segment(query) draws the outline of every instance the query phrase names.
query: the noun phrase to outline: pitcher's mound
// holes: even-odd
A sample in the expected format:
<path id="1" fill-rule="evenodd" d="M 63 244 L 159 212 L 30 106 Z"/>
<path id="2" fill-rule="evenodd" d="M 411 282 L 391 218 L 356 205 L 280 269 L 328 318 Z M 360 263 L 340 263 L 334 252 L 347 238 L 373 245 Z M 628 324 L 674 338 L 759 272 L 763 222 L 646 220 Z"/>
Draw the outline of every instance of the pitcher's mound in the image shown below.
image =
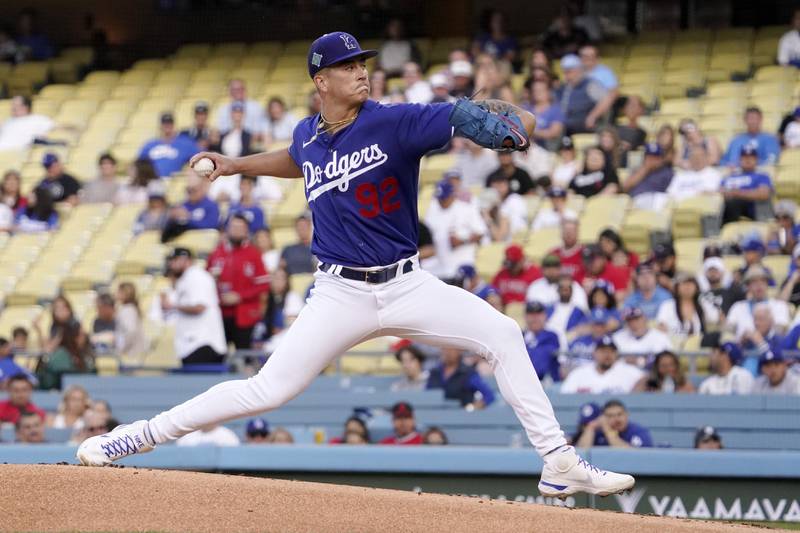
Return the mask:
<path id="1" fill-rule="evenodd" d="M 661 533 L 729 531 L 749 529 L 743 526 L 585 510 L 574 510 L 530 504 L 490 501 L 473 498 L 324 484 L 177 471 L 42 465 L 0 465 L 0 531 L 104 531 L 311 532 L 445 532 L 449 533 L 472 532 L 556 533 L 657 531 Z"/>

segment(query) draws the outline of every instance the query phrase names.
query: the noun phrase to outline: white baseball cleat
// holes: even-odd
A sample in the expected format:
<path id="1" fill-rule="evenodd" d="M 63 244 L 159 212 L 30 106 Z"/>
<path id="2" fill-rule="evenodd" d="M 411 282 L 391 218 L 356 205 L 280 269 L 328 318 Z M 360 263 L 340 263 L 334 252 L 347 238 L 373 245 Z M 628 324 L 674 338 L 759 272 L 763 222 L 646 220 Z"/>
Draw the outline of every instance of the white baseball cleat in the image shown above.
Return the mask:
<path id="1" fill-rule="evenodd" d="M 121 458 L 136 454 L 150 452 L 156 447 L 146 435 L 147 421 L 140 420 L 130 424 L 120 425 L 110 432 L 102 435 L 91 437 L 83 441 L 77 450 L 77 457 L 81 464 L 88 466 L 106 466 Z"/>
<path id="2" fill-rule="evenodd" d="M 603 496 L 620 493 L 633 488 L 635 480 L 632 476 L 603 470 L 592 465 L 579 456 L 572 446 L 568 446 L 545 457 L 545 461 L 538 489 L 543 496 L 562 498 L 580 492 Z"/>

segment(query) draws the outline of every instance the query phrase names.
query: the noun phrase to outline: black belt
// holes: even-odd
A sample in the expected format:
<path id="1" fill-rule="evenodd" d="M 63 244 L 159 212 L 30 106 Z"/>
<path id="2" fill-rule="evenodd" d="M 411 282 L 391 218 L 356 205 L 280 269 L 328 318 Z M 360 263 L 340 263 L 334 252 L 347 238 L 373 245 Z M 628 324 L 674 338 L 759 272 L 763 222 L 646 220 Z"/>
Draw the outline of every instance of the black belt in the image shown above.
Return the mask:
<path id="1" fill-rule="evenodd" d="M 364 271 L 354 269 L 346 267 L 341 267 L 341 270 L 336 274 L 342 277 L 350 280 L 366 282 L 372 284 L 379 284 L 387 282 L 393 279 L 397 276 L 399 265 L 396 264 L 380 270 Z M 407 261 L 403 264 L 402 275 L 412 271 L 414 267 L 412 261 Z M 328 273 L 336 267 L 330 264 L 320 263 L 320 269 Z"/>

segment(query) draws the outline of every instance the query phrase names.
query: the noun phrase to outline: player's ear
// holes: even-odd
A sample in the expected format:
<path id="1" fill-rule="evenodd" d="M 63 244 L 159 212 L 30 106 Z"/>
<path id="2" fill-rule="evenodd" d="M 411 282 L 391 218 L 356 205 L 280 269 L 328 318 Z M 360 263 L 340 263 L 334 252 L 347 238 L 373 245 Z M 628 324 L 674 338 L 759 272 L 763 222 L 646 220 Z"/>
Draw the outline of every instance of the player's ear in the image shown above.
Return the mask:
<path id="1" fill-rule="evenodd" d="M 322 71 L 321 73 L 316 74 L 314 78 L 314 82 L 319 92 L 327 91 L 328 87 L 327 86 L 327 78 Z"/>

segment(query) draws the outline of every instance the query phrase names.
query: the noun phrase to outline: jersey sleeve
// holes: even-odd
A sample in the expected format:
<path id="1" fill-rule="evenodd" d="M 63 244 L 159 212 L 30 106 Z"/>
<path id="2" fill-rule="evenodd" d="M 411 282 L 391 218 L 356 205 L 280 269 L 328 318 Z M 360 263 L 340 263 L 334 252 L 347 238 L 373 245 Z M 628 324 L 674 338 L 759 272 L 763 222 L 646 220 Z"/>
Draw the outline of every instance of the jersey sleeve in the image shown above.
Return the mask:
<path id="1" fill-rule="evenodd" d="M 302 170 L 302 157 L 300 151 L 302 145 L 301 132 L 307 124 L 308 118 L 299 122 L 294 128 L 292 136 L 292 142 L 288 149 L 289 154 L 297 166 Z"/>
<path id="2" fill-rule="evenodd" d="M 449 122 L 449 115 L 454 105 L 447 103 L 438 103 L 436 104 L 413 104 L 403 105 L 404 113 L 398 125 L 398 137 L 401 141 L 401 145 L 407 152 L 415 157 L 419 157 L 432 150 L 440 148 L 446 144 L 452 136 L 453 129 Z"/>

